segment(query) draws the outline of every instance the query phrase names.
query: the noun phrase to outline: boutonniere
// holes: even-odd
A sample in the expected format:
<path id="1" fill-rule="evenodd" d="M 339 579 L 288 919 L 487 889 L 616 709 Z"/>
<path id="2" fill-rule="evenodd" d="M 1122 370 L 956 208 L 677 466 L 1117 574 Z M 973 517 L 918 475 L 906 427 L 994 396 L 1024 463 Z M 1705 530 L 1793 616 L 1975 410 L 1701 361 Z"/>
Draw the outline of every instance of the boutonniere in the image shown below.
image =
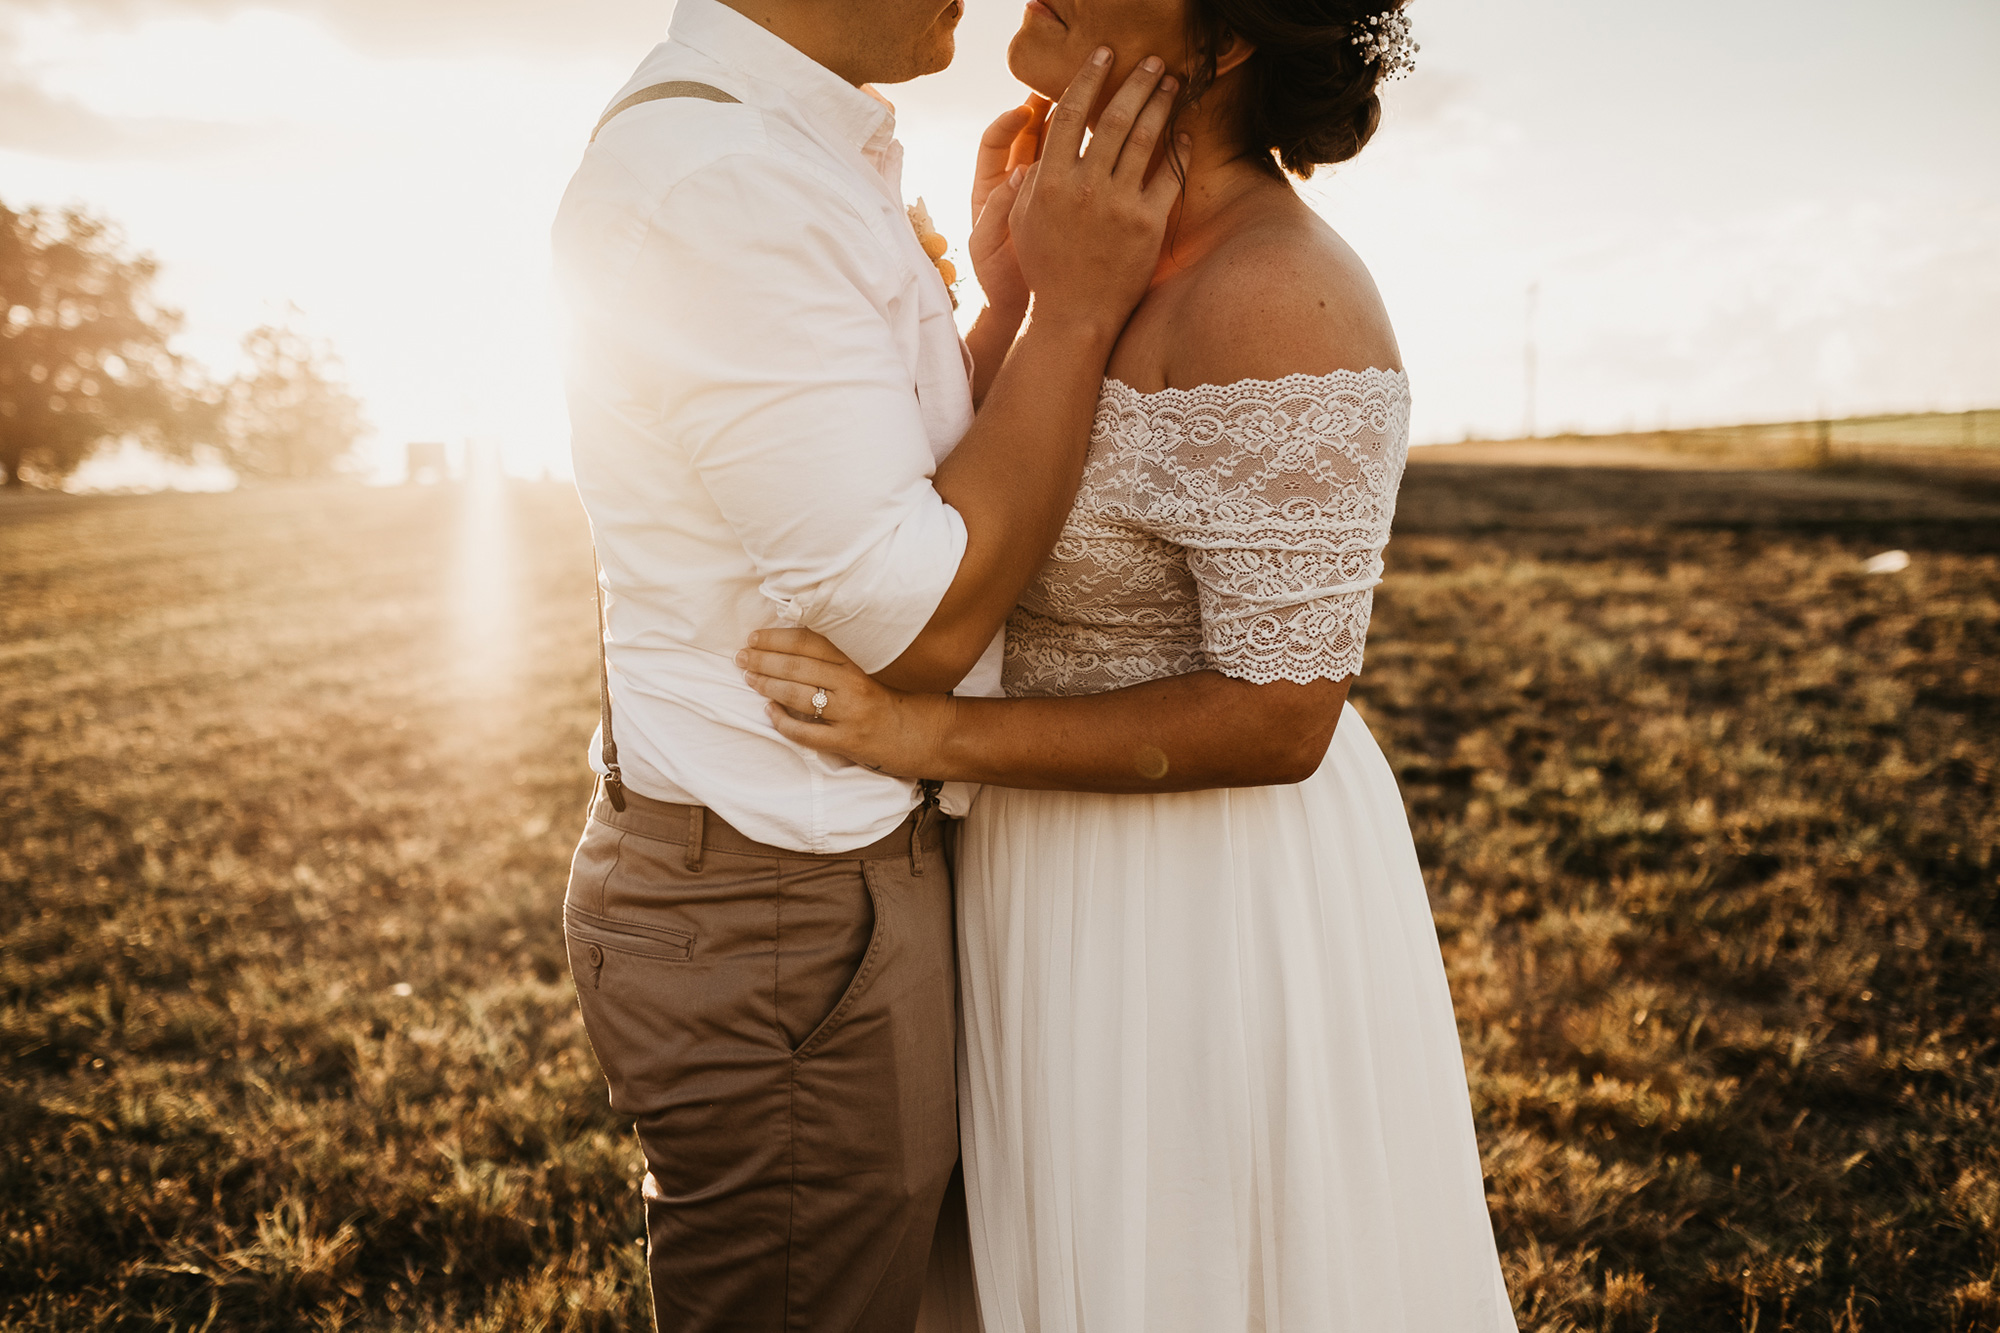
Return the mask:
<path id="1" fill-rule="evenodd" d="M 958 280 L 955 266 L 945 257 L 949 246 L 945 238 L 936 231 L 922 197 L 908 207 L 907 214 L 920 244 L 937 269 L 946 287 L 954 310 L 959 305 L 954 286 Z"/>

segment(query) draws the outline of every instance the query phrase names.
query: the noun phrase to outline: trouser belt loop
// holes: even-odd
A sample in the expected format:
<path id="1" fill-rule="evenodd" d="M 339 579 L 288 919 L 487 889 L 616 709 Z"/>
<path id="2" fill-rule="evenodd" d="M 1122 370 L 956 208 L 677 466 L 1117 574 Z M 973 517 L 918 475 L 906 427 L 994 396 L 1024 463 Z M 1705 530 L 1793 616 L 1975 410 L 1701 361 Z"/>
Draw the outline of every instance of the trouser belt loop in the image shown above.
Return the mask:
<path id="1" fill-rule="evenodd" d="M 692 804 L 689 808 L 689 819 L 685 855 L 685 868 L 692 873 L 698 873 L 702 870 L 705 833 L 705 807 Z"/>

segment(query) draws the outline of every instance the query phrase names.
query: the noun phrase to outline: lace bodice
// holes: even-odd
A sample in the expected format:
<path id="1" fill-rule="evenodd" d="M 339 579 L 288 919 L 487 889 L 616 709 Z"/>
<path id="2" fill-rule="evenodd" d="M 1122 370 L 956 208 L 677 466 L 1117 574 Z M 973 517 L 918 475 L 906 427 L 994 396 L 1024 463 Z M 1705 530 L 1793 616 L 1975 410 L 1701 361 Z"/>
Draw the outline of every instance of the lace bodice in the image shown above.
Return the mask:
<path id="1" fill-rule="evenodd" d="M 1336 679 L 1357 673 L 1408 448 L 1409 389 L 1401 371 L 1368 370 L 1142 393 L 1108 378 L 1100 398 L 1081 490 L 1049 561 L 1027 589 L 1007 625 L 1004 683 L 1009 695 L 1084 695 L 1206 669 L 1258 683 Z"/>

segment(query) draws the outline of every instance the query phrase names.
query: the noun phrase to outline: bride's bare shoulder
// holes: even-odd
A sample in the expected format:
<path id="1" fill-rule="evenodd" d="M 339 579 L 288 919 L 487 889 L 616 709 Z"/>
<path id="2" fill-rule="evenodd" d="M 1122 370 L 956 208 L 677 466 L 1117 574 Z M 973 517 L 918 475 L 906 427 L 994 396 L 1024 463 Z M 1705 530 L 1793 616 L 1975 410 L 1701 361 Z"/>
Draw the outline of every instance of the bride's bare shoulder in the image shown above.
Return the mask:
<path id="1" fill-rule="evenodd" d="M 1375 283 L 1362 260 L 1333 229 L 1301 204 L 1241 229 L 1218 245 L 1188 274 L 1165 351 L 1166 378 L 1175 388 L 1250 379 L 1277 379 L 1290 374 L 1326 374 L 1334 371 L 1403 368 L 1393 328 Z"/>

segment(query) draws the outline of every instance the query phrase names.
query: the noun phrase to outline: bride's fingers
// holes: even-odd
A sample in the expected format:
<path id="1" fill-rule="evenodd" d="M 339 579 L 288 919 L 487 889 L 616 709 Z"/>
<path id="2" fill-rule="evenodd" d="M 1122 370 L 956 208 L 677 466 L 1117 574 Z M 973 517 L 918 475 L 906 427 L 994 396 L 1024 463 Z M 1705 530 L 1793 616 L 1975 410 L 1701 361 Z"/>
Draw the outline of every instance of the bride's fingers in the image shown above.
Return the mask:
<path id="1" fill-rule="evenodd" d="M 1025 104 L 1008 109 L 996 118 L 982 134 L 979 160 L 983 165 L 994 155 L 1010 149 L 1021 133 L 1035 116 L 1029 105 Z"/>
<path id="2" fill-rule="evenodd" d="M 974 255 L 981 255 L 1000 244 L 1008 229 L 1009 216 L 1020 189 L 1020 183 L 1010 177 L 999 184 L 988 194 L 985 204 L 975 219 L 968 247 Z"/>
<path id="3" fill-rule="evenodd" d="M 810 717 L 816 712 L 812 699 L 817 687 L 748 672 L 746 676 L 753 689 L 798 716 Z M 830 700 L 828 706 L 833 706 Z"/>
<path id="4" fill-rule="evenodd" d="M 1007 219 L 1007 224 L 1010 230 L 1019 224 L 1020 219 L 1012 215 L 1017 211 L 1021 210 L 1025 202 L 1031 199 L 1041 167 L 1040 162 L 1019 169 L 1019 179 L 1010 176 L 1008 188 L 1013 191 L 1013 200 Z"/>
<path id="5" fill-rule="evenodd" d="M 976 216 L 993 190 L 1005 181 L 1014 164 L 1013 159 L 1021 139 L 1032 119 L 1032 111 L 1025 105 L 1011 109 L 993 121 L 982 136 L 976 158 L 971 205 Z"/>
<path id="6" fill-rule="evenodd" d="M 837 666 L 820 659 L 793 654 L 749 648 L 738 652 L 735 661 L 737 666 L 747 672 L 774 679 L 796 683 L 812 688 L 834 689 L 851 683 Z"/>
<path id="7" fill-rule="evenodd" d="M 1011 149 L 1008 161 L 1009 168 L 1031 164 L 1040 158 L 1049 114 L 1055 103 L 1039 94 L 1031 93 L 1025 109 L 1030 113 L 1029 119 L 1020 132 Z"/>
<path id="8" fill-rule="evenodd" d="M 795 716 L 781 705 L 774 703 L 767 706 L 767 713 L 775 729 L 785 738 L 803 746 L 817 750 L 830 751 L 834 749 L 834 729 L 824 724 Z"/>
<path id="9" fill-rule="evenodd" d="M 1142 180 L 1151 163 L 1155 148 L 1169 120 L 1179 84 L 1177 79 L 1170 75 L 1163 78 L 1135 121 L 1122 149 L 1113 172 L 1114 178 Z"/>
<path id="10" fill-rule="evenodd" d="M 751 648 L 798 655 L 844 666 L 850 665 L 849 659 L 836 647 L 822 636 L 810 630 L 792 628 L 759 630 L 751 634 L 749 642 Z"/>
<path id="11" fill-rule="evenodd" d="M 1082 159 L 1093 174 L 1109 177 L 1118 162 L 1118 157 L 1165 76 L 1164 62 L 1156 56 L 1149 56 L 1136 67 L 1098 115 L 1088 146 L 1083 150 Z"/>
<path id="12" fill-rule="evenodd" d="M 1061 98 L 1050 111 L 1043 141 L 1045 161 L 1054 160 L 1066 168 L 1081 157 L 1091 108 L 1095 106 L 1100 92 L 1111 71 L 1113 55 L 1110 47 L 1100 47 L 1074 77 Z"/>
<path id="13" fill-rule="evenodd" d="M 1032 110 L 1025 104 L 1010 109 L 995 119 L 983 133 L 976 158 L 977 176 L 983 180 L 1003 173 L 1008 156 L 1035 118 Z"/>

